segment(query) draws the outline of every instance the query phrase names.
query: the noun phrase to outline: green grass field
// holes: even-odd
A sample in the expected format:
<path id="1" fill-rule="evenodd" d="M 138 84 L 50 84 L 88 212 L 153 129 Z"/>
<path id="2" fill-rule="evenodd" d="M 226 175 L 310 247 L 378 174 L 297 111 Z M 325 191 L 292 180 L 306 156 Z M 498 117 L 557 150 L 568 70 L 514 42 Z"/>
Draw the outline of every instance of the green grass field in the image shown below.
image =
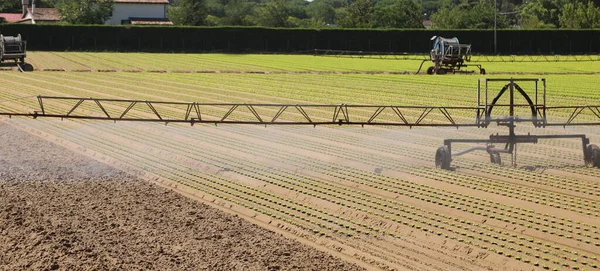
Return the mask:
<path id="1" fill-rule="evenodd" d="M 164 54 L 142 53 L 99 53 L 77 52 L 28 52 L 28 61 L 32 63 L 37 70 L 62 69 L 70 71 L 101 70 L 136 71 L 169 71 L 192 72 L 380 72 L 415 73 L 422 61 L 414 60 L 399 60 L 371 58 L 367 59 L 340 57 L 329 57 L 305 55 L 291 55 L 193 54 Z M 600 72 L 600 61 L 587 62 L 480 62 L 489 74 L 524 74 L 571 73 L 595 73 Z M 420 72 L 424 73 L 430 63 L 426 62 Z M 477 60 L 490 60 L 474 56 L 473 63 Z"/>

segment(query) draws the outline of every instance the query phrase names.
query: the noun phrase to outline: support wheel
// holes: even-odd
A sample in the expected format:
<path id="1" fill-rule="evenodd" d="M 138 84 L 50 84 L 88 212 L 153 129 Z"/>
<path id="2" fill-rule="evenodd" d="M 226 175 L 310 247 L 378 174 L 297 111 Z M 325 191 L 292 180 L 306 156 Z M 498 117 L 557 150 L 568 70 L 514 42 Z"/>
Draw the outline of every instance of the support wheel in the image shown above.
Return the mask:
<path id="1" fill-rule="evenodd" d="M 600 149 L 597 145 L 593 144 L 591 144 L 586 147 L 585 153 L 585 157 L 584 158 L 586 166 L 591 167 L 600 167 Z"/>
<path id="2" fill-rule="evenodd" d="M 501 158 L 499 153 L 497 152 L 491 152 L 490 154 L 489 152 L 490 158 L 491 163 L 501 165 Z"/>
<path id="3" fill-rule="evenodd" d="M 435 158 L 435 162 L 436 168 L 441 168 L 446 170 L 450 169 L 451 156 L 447 146 L 442 146 L 437 149 Z"/>
<path id="4" fill-rule="evenodd" d="M 487 74 L 486 73 L 486 70 L 483 68 L 480 69 L 480 74 L 483 75 Z"/>
<path id="5" fill-rule="evenodd" d="M 427 72 L 427 74 L 431 75 L 434 74 L 434 68 L 435 67 L 432 66 L 428 67 Z"/>
<path id="6" fill-rule="evenodd" d="M 442 75 L 447 73 L 447 70 L 443 68 L 441 68 L 437 70 L 437 74 Z"/>

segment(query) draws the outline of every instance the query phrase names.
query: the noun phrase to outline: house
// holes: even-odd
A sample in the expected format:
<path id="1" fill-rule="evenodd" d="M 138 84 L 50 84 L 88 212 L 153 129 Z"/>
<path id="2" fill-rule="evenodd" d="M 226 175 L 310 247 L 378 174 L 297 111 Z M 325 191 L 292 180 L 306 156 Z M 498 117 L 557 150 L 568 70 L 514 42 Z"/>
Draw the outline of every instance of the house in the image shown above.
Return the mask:
<path id="1" fill-rule="evenodd" d="M 114 9 L 112 17 L 105 22 L 107 24 L 114 24 L 112 25 L 123 24 L 150 25 L 172 25 L 172 22 L 167 17 L 167 7 L 170 1 L 166 0 L 114 0 Z"/>
<path id="2" fill-rule="evenodd" d="M 11 23 L 23 23 L 27 24 L 46 23 L 58 23 L 61 19 L 61 15 L 56 9 L 52 8 L 35 8 L 35 2 L 32 2 L 31 7 L 29 5 L 29 0 L 22 0 L 22 13 L 0 13 L 0 17 L 5 18 L 6 22 Z"/>
<path id="3" fill-rule="evenodd" d="M 20 13 L 0 13 L 0 18 L 4 18 L 5 21 L 9 23 L 14 23 L 19 22 L 22 18 L 22 14 Z"/>
<path id="4" fill-rule="evenodd" d="M 104 24 L 124 24 L 147 25 L 172 25 L 172 23 L 167 17 L 167 12 L 168 0 L 114 0 L 114 8 L 112 16 Z M 1 13 L 0 16 L 5 18 L 7 22 L 25 23 L 29 24 L 44 23 L 55 23 L 61 21 L 61 15 L 55 8 L 36 8 L 34 0 L 29 7 L 29 0 L 22 0 L 23 11 L 22 14 Z"/>
<path id="5" fill-rule="evenodd" d="M 61 20 L 61 16 L 59 12 L 54 8 L 35 8 L 35 4 L 30 8 L 26 8 L 24 13 L 21 18 L 20 23 L 35 24 L 44 23 L 46 24 L 59 22 Z"/>

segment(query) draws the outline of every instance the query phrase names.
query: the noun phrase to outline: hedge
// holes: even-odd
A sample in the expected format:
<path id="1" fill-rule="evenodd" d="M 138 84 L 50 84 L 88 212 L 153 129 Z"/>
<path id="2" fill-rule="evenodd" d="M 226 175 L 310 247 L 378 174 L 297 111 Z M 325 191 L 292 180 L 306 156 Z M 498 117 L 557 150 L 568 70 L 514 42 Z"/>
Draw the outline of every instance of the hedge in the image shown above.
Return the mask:
<path id="1" fill-rule="evenodd" d="M 435 35 L 446 37 L 458 37 L 461 43 L 470 43 L 474 54 L 494 54 L 493 30 L 412 30 L 390 29 L 293 29 L 246 27 L 208 27 L 146 26 L 111 26 L 99 25 L 89 26 L 67 25 L 44 25 L 0 24 L 0 33 L 7 35 L 21 34 L 28 43 L 28 50 L 53 51 L 131 51 L 154 52 L 222 52 L 235 53 L 254 52 L 277 53 L 307 53 L 314 49 L 348 50 L 357 51 L 425 53 L 430 49 L 430 38 Z M 497 54 L 574 54 L 578 53 L 591 54 L 600 52 L 600 30 L 497 30 Z"/>

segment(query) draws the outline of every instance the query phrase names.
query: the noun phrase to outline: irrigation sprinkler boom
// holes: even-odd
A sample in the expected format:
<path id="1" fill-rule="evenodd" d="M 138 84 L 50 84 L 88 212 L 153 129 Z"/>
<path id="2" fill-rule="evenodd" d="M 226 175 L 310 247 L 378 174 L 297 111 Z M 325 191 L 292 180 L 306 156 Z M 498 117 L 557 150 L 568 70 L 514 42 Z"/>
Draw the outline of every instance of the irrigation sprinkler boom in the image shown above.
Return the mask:
<path id="1" fill-rule="evenodd" d="M 486 128 L 492 123 L 507 127 L 509 131 L 508 135 L 490 135 L 488 139 L 444 139 L 444 145 L 436 150 L 435 161 L 436 166 L 445 169 L 450 169 L 451 158 L 476 150 L 484 150 L 488 152 L 492 163 L 500 163 L 500 153 L 512 154 L 512 165 L 516 165 L 516 152 L 518 143 L 536 143 L 541 139 L 575 138 L 581 140 L 585 165 L 600 167 L 600 149 L 595 145 L 589 143 L 589 139 L 584 135 L 517 135 L 515 131 L 516 123 L 529 122 L 538 128 L 553 126 L 600 126 L 600 105 L 566 106 L 546 106 L 546 80 L 542 78 L 525 79 L 479 79 L 478 84 L 478 105 L 470 107 L 464 106 L 412 106 L 370 105 L 276 104 L 206 103 L 86 98 L 38 96 L 39 110 L 29 113 L 18 113 L 0 112 L 0 115 L 11 116 L 62 118 L 98 120 L 174 123 L 205 124 L 311 125 L 370 125 L 420 127 L 473 127 Z M 480 146 L 452 154 L 452 143 L 485 143 L 486 147 Z M 492 82 L 507 82 L 491 100 L 489 87 Z M 534 84 L 534 97 L 530 97 L 518 83 L 527 82 Z M 549 120 L 546 115 L 557 111 L 567 114 L 566 120 Z M 520 104 L 514 101 L 518 92 L 527 103 Z M 492 114 L 499 110 L 508 111 L 508 115 L 498 117 Z M 509 103 L 502 104 L 501 99 L 508 92 Z M 470 114 L 475 115 L 475 120 L 463 117 Z M 504 144 L 504 148 L 497 148 L 493 144 Z M 525 110 L 526 116 L 522 117 L 517 114 Z M 541 84 L 542 90 L 537 91 Z"/>

